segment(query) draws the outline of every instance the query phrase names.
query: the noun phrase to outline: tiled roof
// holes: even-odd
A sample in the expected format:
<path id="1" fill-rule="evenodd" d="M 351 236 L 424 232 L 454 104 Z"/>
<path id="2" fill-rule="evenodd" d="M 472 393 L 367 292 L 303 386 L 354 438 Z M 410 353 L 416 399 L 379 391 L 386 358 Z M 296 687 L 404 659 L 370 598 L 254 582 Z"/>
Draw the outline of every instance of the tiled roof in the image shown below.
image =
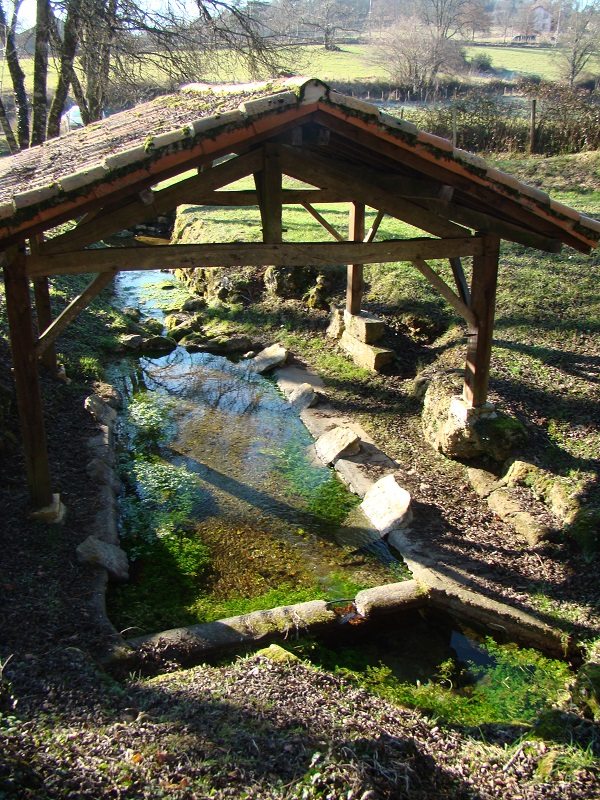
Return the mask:
<path id="1" fill-rule="evenodd" d="M 238 140 L 255 135 L 256 122 L 286 112 L 287 124 L 291 125 L 309 111 L 317 110 L 345 120 L 349 125 L 397 145 L 401 152 L 414 157 L 424 165 L 436 164 L 446 173 L 461 181 L 461 191 L 468 194 L 471 187 L 475 198 L 479 187 L 519 205 L 547 227 L 548 223 L 556 230 L 554 235 L 560 240 L 562 231 L 587 247 L 595 247 L 600 237 L 600 223 L 550 198 L 546 193 L 490 166 L 479 156 L 453 147 L 450 141 L 417 129 L 413 124 L 385 113 L 373 104 L 337 93 L 317 79 L 296 78 L 267 83 L 228 85 L 189 84 L 173 94 L 163 96 L 0 161 L 0 239 L 17 230 L 26 234 L 28 219 L 39 223 L 41 211 L 52 209 L 49 218 L 62 207 L 76 207 L 79 198 L 95 196 L 109 198 L 112 191 L 121 186 L 124 176 L 145 175 L 148 183 L 159 178 L 163 164 L 173 173 L 178 163 L 184 164 L 188 150 L 191 157 L 202 149 L 203 142 L 215 144 L 224 134 L 239 131 Z"/>

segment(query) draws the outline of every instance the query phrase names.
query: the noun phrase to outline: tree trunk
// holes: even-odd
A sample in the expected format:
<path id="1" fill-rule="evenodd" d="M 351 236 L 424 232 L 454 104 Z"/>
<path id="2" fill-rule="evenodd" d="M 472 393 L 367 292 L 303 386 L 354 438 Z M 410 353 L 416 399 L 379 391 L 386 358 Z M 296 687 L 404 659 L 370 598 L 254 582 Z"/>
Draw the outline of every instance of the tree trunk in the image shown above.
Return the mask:
<path id="1" fill-rule="evenodd" d="M 81 0 L 72 0 L 69 4 L 64 29 L 64 36 L 60 46 L 60 68 L 56 91 L 49 112 L 47 126 L 47 137 L 52 138 L 58 136 L 60 132 L 60 123 L 72 78 L 74 61 L 79 39 L 79 25 Z"/>
<path id="2" fill-rule="evenodd" d="M 34 60 L 34 76 L 31 145 L 41 144 L 45 140 L 46 130 L 47 108 L 47 82 L 50 14 L 49 0 L 37 0 L 35 51 Z"/>
<path id="3" fill-rule="evenodd" d="M 20 149 L 8 118 L 4 104 L 0 97 L 0 126 L 1 126 L 7 141 L 8 146 L 11 154 L 17 153 Z"/>
<path id="4" fill-rule="evenodd" d="M 16 6 L 10 25 L 7 25 L 4 9 L 0 1 L 0 27 L 3 27 L 6 33 L 5 50 L 5 57 L 13 86 L 17 118 L 17 138 L 20 149 L 26 149 L 29 145 L 29 112 L 27 95 L 25 87 L 25 74 L 20 64 L 15 41 L 15 34 L 18 6 Z"/>

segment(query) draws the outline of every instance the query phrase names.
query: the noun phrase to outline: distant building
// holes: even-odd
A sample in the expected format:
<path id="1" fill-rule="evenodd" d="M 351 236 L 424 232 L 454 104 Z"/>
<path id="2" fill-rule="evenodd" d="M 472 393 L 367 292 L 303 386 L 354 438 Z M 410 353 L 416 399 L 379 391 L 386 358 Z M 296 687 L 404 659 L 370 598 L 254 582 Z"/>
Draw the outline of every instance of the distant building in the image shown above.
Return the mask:
<path id="1" fill-rule="evenodd" d="M 531 11 L 531 26 L 534 32 L 542 34 L 552 32 L 554 28 L 554 23 L 553 16 L 543 5 L 535 5 Z"/>

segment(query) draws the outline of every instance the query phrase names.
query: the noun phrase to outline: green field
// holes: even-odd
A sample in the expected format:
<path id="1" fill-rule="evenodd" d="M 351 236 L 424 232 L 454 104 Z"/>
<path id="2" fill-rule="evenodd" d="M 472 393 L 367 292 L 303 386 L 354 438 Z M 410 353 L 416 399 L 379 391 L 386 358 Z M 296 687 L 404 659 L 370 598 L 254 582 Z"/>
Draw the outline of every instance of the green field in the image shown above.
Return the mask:
<path id="1" fill-rule="evenodd" d="M 314 45 L 298 48 L 284 58 L 292 64 L 296 72 L 321 78 L 326 81 L 380 81 L 389 79 L 378 60 L 378 53 L 375 45 L 357 44 L 342 45 L 340 52 L 328 52 L 323 47 Z M 492 67 L 525 75 L 534 75 L 553 80 L 560 76 L 560 68 L 555 50 L 551 48 L 535 48 L 531 47 L 470 45 L 465 48 L 468 59 L 485 52 L 492 58 Z M 197 76 L 197 80 L 244 81 L 251 77 L 243 66 L 224 58 L 220 69 L 215 67 Z M 33 59 L 27 58 L 21 62 L 26 75 L 28 91 L 32 91 Z M 160 81 L 164 75 L 158 65 L 147 65 L 146 74 L 149 79 Z M 57 75 L 56 64 L 52 62 L 49 69 L 49 90 L 54 91 Z M 6 75 L 4 92 L 8 89 L 9 80 Z M 600 68 L 600 62 L 596 61 L 594 69 Z"/>

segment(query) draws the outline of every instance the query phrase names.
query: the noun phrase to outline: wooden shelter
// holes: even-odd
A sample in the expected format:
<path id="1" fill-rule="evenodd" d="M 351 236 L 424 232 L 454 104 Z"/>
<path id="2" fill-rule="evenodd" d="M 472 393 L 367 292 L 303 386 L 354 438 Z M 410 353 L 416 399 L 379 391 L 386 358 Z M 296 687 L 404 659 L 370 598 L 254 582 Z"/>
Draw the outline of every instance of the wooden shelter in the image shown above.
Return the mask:
<path id="1" fill-rule="evenodd" d="M 52 499 L 37 362 L 41 358 L 52 364 L 52 344 L 69 323 L 118 271 L 179 267 L 266 265 L 329 267 L 348 263 L 347 311 L 360 313 L 363 263 L 410 261 L 468 323 L 464 399 L 472 407 L 486 402 L 494 316 L 500 239 L 555 253 L 565 244 L 586 253 L 598 245 L 600 223 L 550 199 L 545 193 L 491 167 L 477 156 L 454 148 L 450 142 L 380 111 L 376 106 L 335 92 L 317 79 L 293 79 L 276 83 L 221 86 L 195 84 L 0 161 L 0 237 L 15 380 L 31 497 L 34 507 L 47 506 Z M 263 243 L 214 243 L 110 249 L 86 249 L 114 232 L 153 219 L 183 203 L 260 207 Z M 332 243 L 285 243 L 282 227 L 282 204 L 300 204 L 332 234 Z M 72 273 L 94 274 L 88 288 L 54 321 L 50 312 L 48 277 Z M 384 214 L 401 219 L 425 234 L 414 238 L 377 241 L 377 230 Z M 349 231 L 343 236 L 314 207 L 315 202 L 349 204 Z M 426 261 L 449 258 L 455 283 L 451 288 Z M 220 191 L 225 185 L 254 174 L 255 191 Z M 298 179 L 315 188 L 290 190 L 282 187 L 282 174 Z M 365 206 L 378 210 L 373 228 L 365 232 Z M 34 332 L 29 283 L 33 281 L 39 331 Z M 67 232 L 57 233 L 56 226 L 76 218 L 77 224 Z M 161 188 L 159 182 L 192 170 L 192 174 Z M 470 286 L 461 259 L 472 257 Z"/>

